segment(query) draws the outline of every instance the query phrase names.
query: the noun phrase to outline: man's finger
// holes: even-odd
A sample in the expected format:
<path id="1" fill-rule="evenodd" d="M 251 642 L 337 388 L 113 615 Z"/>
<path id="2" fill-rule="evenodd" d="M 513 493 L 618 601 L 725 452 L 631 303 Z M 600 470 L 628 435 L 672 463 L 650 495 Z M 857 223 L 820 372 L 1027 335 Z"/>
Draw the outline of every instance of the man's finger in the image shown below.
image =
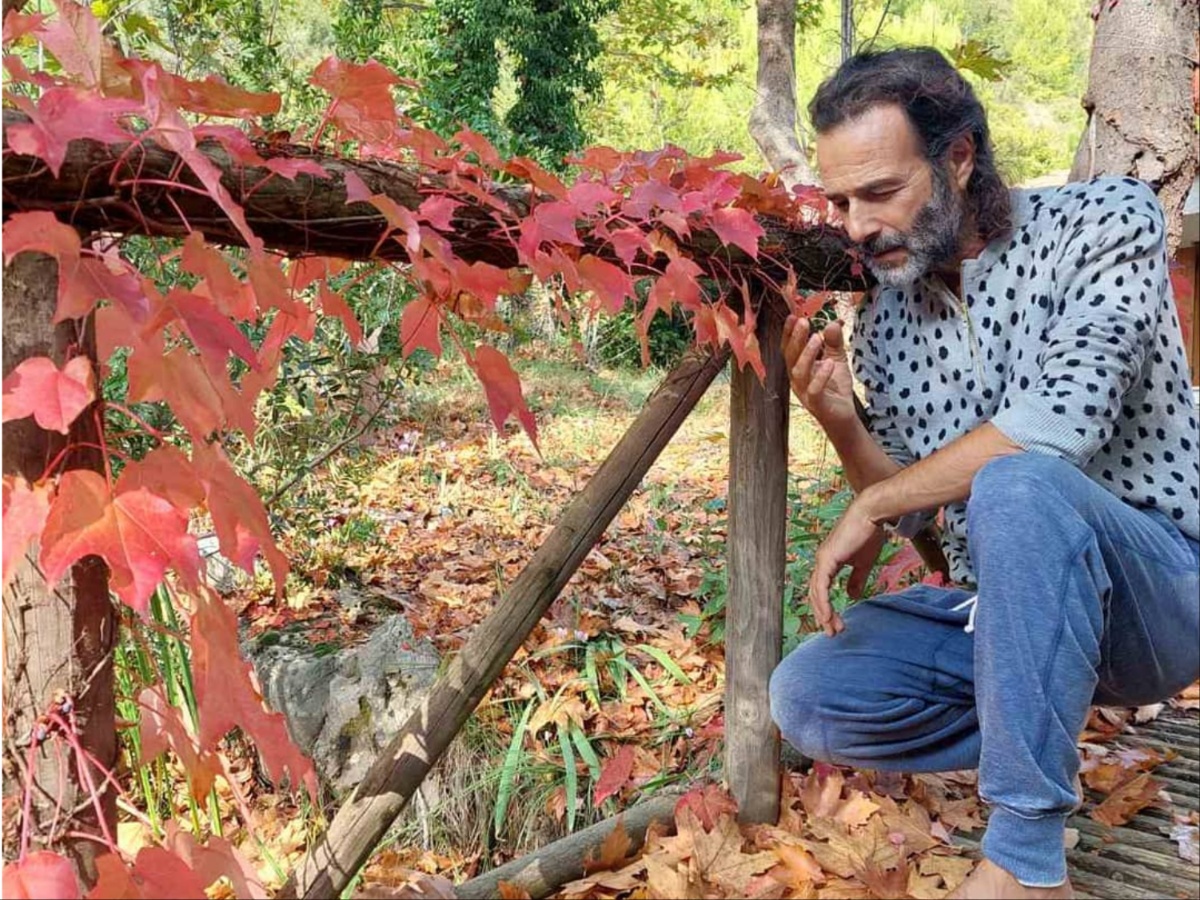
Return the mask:
<path id="1" fill-rule="evenodd" d="M 847 593 L 852 599 L 860 599 L 865 588 L 871 569 L 871 565 L 859 565 L 853 569 L 846 585 Z"/>
<path id="2" fill-rule="evenodd" d="M 834 320 L 828 324 L 822 332 L 827 358 L 844 359 L 846 354 L 844 331 L 840 321 Z"/>
<path id="3" fill-rule="evenodd" d="M 817 623 L 822 627 L 827 635 L 831 637 L 837 633 L 835 625 L 836 614 L 829 601 L 829 588 L 835 574 L 832 567 L 819 558 L 810 577 L 809 592 L 809 603 Z"/>
<path id="4" fill-rule="evenodd" d="M 821 360 L 816 365 L 808 385 L 807 392 L 810 401 L 817 401 L 828 385 L 834 372 L 834 362 L 827 360 Z"/>
<path id="5" fill-rule="evenodd" d="M 785 323 L 783 342 L 783 351 L 789 370 L 794 366 L 802 351 L 808 338 L 808 324 L 807 320 L 792 314 Z"/>

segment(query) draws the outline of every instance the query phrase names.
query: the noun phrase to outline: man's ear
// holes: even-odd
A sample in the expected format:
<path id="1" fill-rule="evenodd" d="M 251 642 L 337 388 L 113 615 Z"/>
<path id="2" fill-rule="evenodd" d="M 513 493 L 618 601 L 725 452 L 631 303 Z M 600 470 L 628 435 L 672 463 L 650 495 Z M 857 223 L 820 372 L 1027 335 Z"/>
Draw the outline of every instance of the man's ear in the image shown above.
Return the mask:
<path id="1" fill-rule="evenodd" d="M 961 191 L 965 191 L 975 164 L 975 147 L 973 137 L 969 134 L 964 134 L 955 139 L 951 144 L 946 157 L 951 178 Z"/>

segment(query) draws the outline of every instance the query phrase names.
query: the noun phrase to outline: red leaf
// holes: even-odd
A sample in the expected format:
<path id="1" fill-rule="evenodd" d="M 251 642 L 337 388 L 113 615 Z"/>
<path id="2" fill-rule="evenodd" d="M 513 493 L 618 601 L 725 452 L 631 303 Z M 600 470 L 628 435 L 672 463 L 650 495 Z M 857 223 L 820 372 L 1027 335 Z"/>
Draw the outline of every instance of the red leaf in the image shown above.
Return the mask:
<path id="1" fill-rule="evenodd" d="M 198 740 L 184 724 L 181 710 L 167 702 L 161 687 L 146 687 L 137 698 L 140 713 L 139 738 L 141 763 L 148 763 L 168 749 L 176 754 L 186 773 L 192 796 L 199 802 L 204 802 L 222 769 L 220 761 L 212 750 L 200 747 Z"/>
<path id="2" fill-rule="evenodd" d="M 318 289 L 322 312 L 326 315 L 337 317 L 342 323 L 351 342 L 351 346 L 357 347 L 363 341 L 363 333 L 361 325 L 343 297 L 330 289 L 326 284 L 322 283 Z"/>
<path id="3" fill-rule="evenodd" d="M 4 128 L 10 149 L 19 154 L 35 156 L 45 161 L 57 178 L 66 155 L 68 144 L 73 140 L 86 138 L 109 144 L 129 143 L 132 136 L 113 120 L 137 109 L 137 104 L 125 99 L 106 97 L 74 87 L 52 87 L 43 93 L 36 105 L 25 98 L 15 98 L 14 102 L 31 120 L 27 123 L 15 123 Z"/>
<path id="4" fill-rule="evenodd" d="M 282 714 L 265 711 L 261 696 L 251 681 L 251 667 L 240 655 L 237 619 L 232 609 L 207 590 L 198 596 L 191 626 L 195 685 L 200 723 L 200 745 L 210 749 L 232 728 L 239 727 L 255 742 L 270 776 L 276 783 L 288 774 L 294 787 L 304 784 L 312 797 L 316 797 L 316 776 L 311 762 L 291 743 Z"/>
<path id="5" fill-rule="evenodd" d="M 19 253 L 25 251 L 35 251 L 54 256 L 62 266 L 73 267 L 81 255 L 81 243 L 77 232 L 70 226 L 61 222 L 50 212 L 38 211 L 34 212 L 17 212 L 3 224 L 3 252 L 5 264 L 9 262 Z"/>
<path id="6" fill-rule="evenodd" d="M 924 562 L 911 543 L 905 543 L 903 547 L 884 565 L 878 570 L 875 580 L 876 586 L 881 593 L 890 594 L 898 591 L 907 584 L 909 577 L 921 571 Z"/>
<path id="7" fill-rule="evenodd" d="M 3 407 L 2 422 L 32 416 L 41 428 L 67 434 L 72 423 L 91 403 L 95 396 L 94 373 L 90 362 L 85 356 L 78 356 L 69 361 L 60 371 L 48 357 L 35 357 L 26 359 L 3 380 Z"/>
<path id="8" fill-rule="evenodd" d="M 325 168 L 313 160 L 282 157 L 274 157 L 264 163 L 264 167 L 288 180 L 293 180 L 299 175 L 303 174 L 318 178 L 326 178 L 329 174 Z"/>
<path id="9" fill-rule="evenodd" d="M 104 258 L 81 257 L 73 270 L 60 264 L 59 275 L 59 297 L 53 321 L 57 322 L 83 317 L 90 313 L 99 300 L 111 300 L 119 304 L 137 321 L 145 320 L 149 312 L 149 302 L 141 279 L 135 271 L 114 253 Z"/>
<path id="10" fill-rule="evenodd" d="M 632 744 L 624 744 L 618 751 L 615 756 L 609 757 L 602 766 L 600 776 L 594 787 L 593 805 L 598 807 L 608 798 L 618 793 L 631 778 L 635 757 L 635 751 Z"/>
<path id="11" fill-rule="evenodd" d="M 346 171 L 344 178 L 347 204 L 357 202 L 370 203 L 374 194 L 354 171 Z"/>
<path id="12" fill-rule="evenodd" d="M 42 28 L 38 36 L 47 49 L 54 55 L 66 73 L 79 78 L 86 87 L 93 88 L 102 84 L 102 51 L 105 43 L 99 23 L 87 5 L 64 0 L 54 0 L 59 15 Z"/>
<path id="13" fill-rule="evenodd" d="M 114 495 L 110 495 L 104 476 L 91 471 L 75 469 L 63 474 L 42 535 L 40 562 L 48 583 L 56 584 L 72 563 L 91 553 L 105 558 L 110 570 L 110 587 L 121 600 L 144 616 L 148 615 L 147 601 L 169 566 L 175 568 L 188 583 L 197 584 L 201 564 L 195 538 L 187 532 L 188 516 L 156 494 L 139 487 L 126 490 L 119 480 Z"/>
<path id="14" fill-rule="evenodd" d="M 192 231 L 182 244 L 181 266 L 184 271 L 200 277 L 203 281 L 208 294 L 218 310 L 227 316 L 242 320 L 256 318 L 257 304 L 254 292 L 249 285 L 234 274 L 227 259 L 221 252 L 205 243 L 204 237 L 199 231 Z"/>
<path id="15" fill-rule="evenodd" d="M 210 373 L 205 370 L 198 357 L 180 345 L 165 354 L 153 352 L 151 344 L 147 343 L 137 348 L 127 361 L 129 384 L 128 399 L 135 402 L 166 401 L 195 441 L 203 441 L 226 422 L 221 395 Z"/>
<path id="16" fill-rule="evenodd" d="M 621 195 L 606 185 L 595 181 L 578 181 L 570 188 L 567 194 L 567 199 L 582 212 L 592 214 L 599 208 L 607 209 L 610 205 L 620 199 Z"/>
<path id="17" fill-rule="evenodd" d="M 217 310 L 212 299 L 180 288 L 173 288 L 166 297 L 162 311 L 147 328 L 159 328 L 168 321 L 177 319 L 212 371 L 222 371 L 227 361 L 228 354 L 233 353 L 254 368 L 258 367 L 257 355 L 253 346 L 232 320 Z"/>
<path id="18" fill-rule="evenodd" d="M 23 14 L 12 8 L 4 18 L 2 35 L 0 41 L 6 44 L 16 40 L 28 33 L 38 28 L 47 17 L 45 14 Z"/>
<path id="19" fill-rule="evenodd" d="M 44 850 L 30 853 L 16 862 L 5 865 L 3 872 L 3 896 L 9 900 L 41 900 L 45 898 L 61 898 L 65 900 L 74 900 L 81 897 L 80 887 L 71 862 L 59 854 Z"/>
<path id="20" fill-rule="evenodd" d="M 582 242 L 578 236 L 576 222 L 579 217 L 579 210 L 571 203 L 562 201 L 539 204 L 534 210 L 533 219 L 539 227 L 541 240 L 549 240 L 573 245 L 582 246 Z"/>
<path id="21" fill-rule="evenodd" d="M 577 267 L 579 276 L 585 287 L 594 292 L 600 300 L 607 311 L 613 314 L 619 313 L 623 307 L 626 298 L 634 295 L 634 288 L 632 279 L 628 273 L 617 266 L 592 255 L 586 254 L 580 258 Z"/>
<path id="22" fill-rule="evenodd" d="M 222 876 L 229 879 L 236 895 L 241 900 L 260 900 L 269 896 L 255 869 L 233 845 L 223 838 L 212 836 L 202 845 L 189 833 L 180 829 L 173 820 L 166 825 L 168 847 L 196 871 L 202 881 L 210 885 Z"/>
<path id="23" fill-rule="evenodd" d="M 503 269 L 482 261 L 477 261 L 467 265 L 458 260 L 452 271 L 454 286 L 473 295 L 483 302 L 491 310 L 497 297 L 503 294 L 516 294 L 522 292 L 528 288 L 530 281 L 529 274 L 509 269 Z"/>
<path id="24" fill-rule="evenodd" d="M 205 885 L 200 877 L 177 856 L 160 847 L 144 847 L 138 853 L 130 869 L 118 855 L 109 853 L 97 858 L 96 865 L 98 876 L 96 885 L 87 896 L 89 900 L 130 900 L 168 897 L 206 900 Z"/>
<path id="25" fill-rule="evenodd" d="M 453 140 L 476 154 L 482 165 L 494 169 L 499 169 L 502 165 L 502 160 L 493 145 L 483 136 L 469 129 L 463 128 L 453 136 Z"/>
<path id="26" fill-rule="evenodd" d="M 725 245 L 735 244 L 753 258 L 757 260 L 759 239 L 765 235 L 764 229 L 760 226 L 751 213 L 744 209 L 732 207 L 715 210 L 712 214 L 712 226 L 714 231 Z"/>
<path id="27" fill-rule="evenodd" d="M 3 480 L 3 535 L 2 556 L 3 564 L 0 588 L 7 587 L 10 578 L 31 542 L 41 534 L 50 506 L 50 487 L 39 483 L 32 487 L 20 476 L 4 475 Z"/>
<path id="28" fill-rule="evenodd" d="M 465 204 L 444 195 L 437 195 L 426 198 L 420 205 L 417 212 L 418 217 L 442 231 L 453 231 L 452 217 L 456 209 Z"/>
<path id="29" fill-rule="evenodd" d="M 162 96 L 173 104 L 194 113 L 207 116 L 211 115 L 243 119 L 258 116 L 268 116 L 279 112 L 281 101 L 279 93 L 258 93 L 245 90 L 231 85 L 218 75 L 209 75 L 202 81 L 193 81 L 176 76 L 163 79 Z"/>
<path id="30" fill-rule="evenodd" d="M 675 813 L 677 818 L 684 809 L 690 810 L 697 818 L 706 832 L 711 831 L 722 817 L 736 816 L 737 803 L 728 793 L 715 785 L 710 784 L 690 790 L 677 802 Z"/>
<path id="31" fill-rule="evenodd" d="M 435 355 L 440 357 L 442 350 L 439 337 L 440 313 L 435 304 L 425 297 L 419 297 L 409 302 L 402 311 L 400 331 L 402 356 L 406 358 L 417 348 L 425 348 Z"/>
<path id="32" fill-rule="evenodd" d="M 632 228 L 625 228 L 613 231 L 609 238 L 611 244 L 617 254 L 627 266 L 631 265 L 640 249 L 648 256 L 654 255 L 652 249 L 644 234 L 640 229 Z"/>
<path id="33" fill-rule="evenodd" d="M 521 389 L 519 377 L 503 353 L 488 345 L 480 345 L 476 351 L 473 367 L 485 390 L 493 421 L 497 430 L 501 430 L 508 417 L 515 412 L 534 446 L 538 448 L 536 422 L 525 401 Z"/>
<path id="34" fill-rule="evenodd" d="M 122 491 L 143 488 L 162 497 L 180 510 L 192 509 L 200 505 L 205 499 L 205 492 L 189 459 L 181 450 L 171 444 L 165 444 L 149 452 L 140 460 L 128 463 L 119 478 Z"/>
<path id="35" fill-rule="evenodd" d="M 394 133 L 398 123 L 391 87 L 405 82 L 374 59 L 360 65 L 330 56 L 320 63 L 309 80 L 311 84 L 327 92 L 333 99 L 329 115 L 334 124 L 349 136 L 374 142 L 386 142 Z"/>
<path id="36" fill-rule="evenodd" d="M 287 559 L 275 544 L 266 511 L 261 499 L 253 488 L 236 473 L 219 445 L 193 445 L 193 462 L 197 474 L 206 490 L 207 503 L 222 553 L 250 575 L 254 575 L 254 558 L 260 550 L 272 571 L 276 584 L 276 595 L 282 597 L 289 565 Z"/>
<path id="37" fill-rule="evenodd" d="M 540 190 L 559 200 L 567 200 L 568 193 L 567 188 L 559 178 L 546 170 L 535 161 L 527 157 L 514 157 L 505 164 L 504 171 L 510 174 L 527 180 Z"/>

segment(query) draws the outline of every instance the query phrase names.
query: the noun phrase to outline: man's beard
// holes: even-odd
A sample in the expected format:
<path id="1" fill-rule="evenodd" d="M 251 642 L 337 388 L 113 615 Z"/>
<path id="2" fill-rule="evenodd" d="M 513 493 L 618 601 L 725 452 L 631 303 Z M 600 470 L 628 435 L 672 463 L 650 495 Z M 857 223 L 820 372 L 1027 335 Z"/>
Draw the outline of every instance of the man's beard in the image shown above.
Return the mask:
<path id="1" fill-rule="evenodd" d="M 948 174 L 934 163 L 932 178 L 933 196 L 918 213 L 908 233 L 895 232 L 884 233 L 860 245 L 863 262 L 882 285 L 899 288 L 910 285 L 936 267 L 955 258 L 960 251 L 964 210 L 962 200 L 951 190 Z M 905 249 L 906 255 L 904 263 L 898 266 L 886 266 L 876 262 L 875 257 L 893 249 Z"/>

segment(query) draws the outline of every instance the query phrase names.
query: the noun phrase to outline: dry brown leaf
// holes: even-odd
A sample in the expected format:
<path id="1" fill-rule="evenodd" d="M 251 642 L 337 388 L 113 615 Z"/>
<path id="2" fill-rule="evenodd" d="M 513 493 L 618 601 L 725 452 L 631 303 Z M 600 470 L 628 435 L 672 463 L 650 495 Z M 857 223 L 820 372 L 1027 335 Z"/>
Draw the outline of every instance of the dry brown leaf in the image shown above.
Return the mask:
<path id="1" fill-rule="evenodd" d="M 1104 801 L 1089 812 L 1090 817 L 1112 827 L 1124 824 L 1134 817 L 1139 811 L 1157 802 L 1159 791 L 1163 788 L 1163 784 L 1155 780 L 1147 773 L 1141 773 L 1116 787 Z"/>
<path id="2" fill-rule="evenodd" d="M 419 874 L 402 884 L 397 885 L 375 884 L 364 885 L 352 895 L 353 900 L 456 900 L 457 896 L 452 882 L 440 875 Z M 524 893 L 523 898 L 529 898 L 528 893 Z M 515 895 L 512 900 L 518 900 Z"/>
<path id="3" fill-rule="evenodd" d="M 943 884 L 941 879 L 936 876 L 923 875 L 916 869 L 911 869 L 909 873 L 908 883 L 906 888 L 908 896 L 917 900 L 940 900 L 950 892 Z"/>
<path id="4" fill-rule="evenodd" d="M 955 888 L 965 880 L 975 866 L 974 860 L 964 856 L 953 856 L 938 854 L 930 854 L 921 858 L 918 866 L 919 872 L 923 875 L 940 877 L 943 881 L 947 890 L 951 890 Z"/>
<path id="5" fill-rule="evenodd" d="M 832 818 L 841 804 L 841 795 L 844 784 L 844 777 L 839 770 L 834 769 L 823 775 L 815 771 L 809 774 L 804 780 L 799 795 L 802 806 L 809 816 L 816 817 Z"/>
<path id="6" fill-rule="evenodd" d="M 584 870 L 586 874 L 602 870 L 616 870 L 622 867 L 627 861 L 627 857 L 632 846 L 632 841 L 624 826 L 623 817 L 618 817 L 613 827 L 600 846 L 594 858 L 590 857 L 584 861 Z"/>
<path id="7" fill-rule="evenodd" d="M 852 828 L 861 827 L 880 809 L 880 805 L 868 797 L 865 793 L 854 791 L 838 808 L 834 817 L 838 821 Z"/>
<path id="8" fill-rule="evenodd" d="M 532 900 L 530 893 L 525 889 L 513 883 L 504 881 L 499 881 L 497 885 L 497 896 L 502 900 Z"/>
<path id="9" fill-rule="evenodd" d="M 808 829 L 818 840 L 802 840 L 801 844 L 817 861 L 824 870 L 843 878 L 852 878 L 866 865 L 866 859 L 859 841 L 852 839 L 843 826 L 829 819 L 809 819 Z"/>
<path id="10" fill-rule="evenodd" d="M 795 892 L 802 891 L 807 887 L 823 884 L 826 880 L 825 874 L 816 859 L 801 846 L 789 843 L 780 843 L 773 849 L 782 864 L 773 870 L 775 877 Z"/>
<path id="11" fill-rule="evenodd" d="M 680 831 L 691 830 L 695 851 L 692 857 L 693 871 L 708 881 L 733 892 L 737 896 L 746 896 L 748 884 L 753 876 L 761 874 L 776 864 L 778 857 L 772 852 L 743 853 L 741 849 L 744 838 L 735 820 L 727 816 L 720 817 L 711 831 L 705 833 L 692 810 L 684 808 L 676 819 Z"/>
<path id="12" fill-rule="evenodd" d="M 703 895 L 684 873 L 680 872 L 674 864 L 652 855 L 645 858 L 647 874 L 647 885 L 649 897 L 658 900 L 700 900 Z"/>
<path id="13" fill-rule="evenodd" d="M 861 900 L 867 893 L 867 889 L 860 881 L 839 878 L 818 889 L 817 896 L 821 900 Z"/>
<path id="14" fill-rule="evenodd" d="M 1200 681 L 1197 681 L 1183 691 L 1170 701 L 1171 705 L 1176 708 L 1187 709 L 1200 709 Z"/>

